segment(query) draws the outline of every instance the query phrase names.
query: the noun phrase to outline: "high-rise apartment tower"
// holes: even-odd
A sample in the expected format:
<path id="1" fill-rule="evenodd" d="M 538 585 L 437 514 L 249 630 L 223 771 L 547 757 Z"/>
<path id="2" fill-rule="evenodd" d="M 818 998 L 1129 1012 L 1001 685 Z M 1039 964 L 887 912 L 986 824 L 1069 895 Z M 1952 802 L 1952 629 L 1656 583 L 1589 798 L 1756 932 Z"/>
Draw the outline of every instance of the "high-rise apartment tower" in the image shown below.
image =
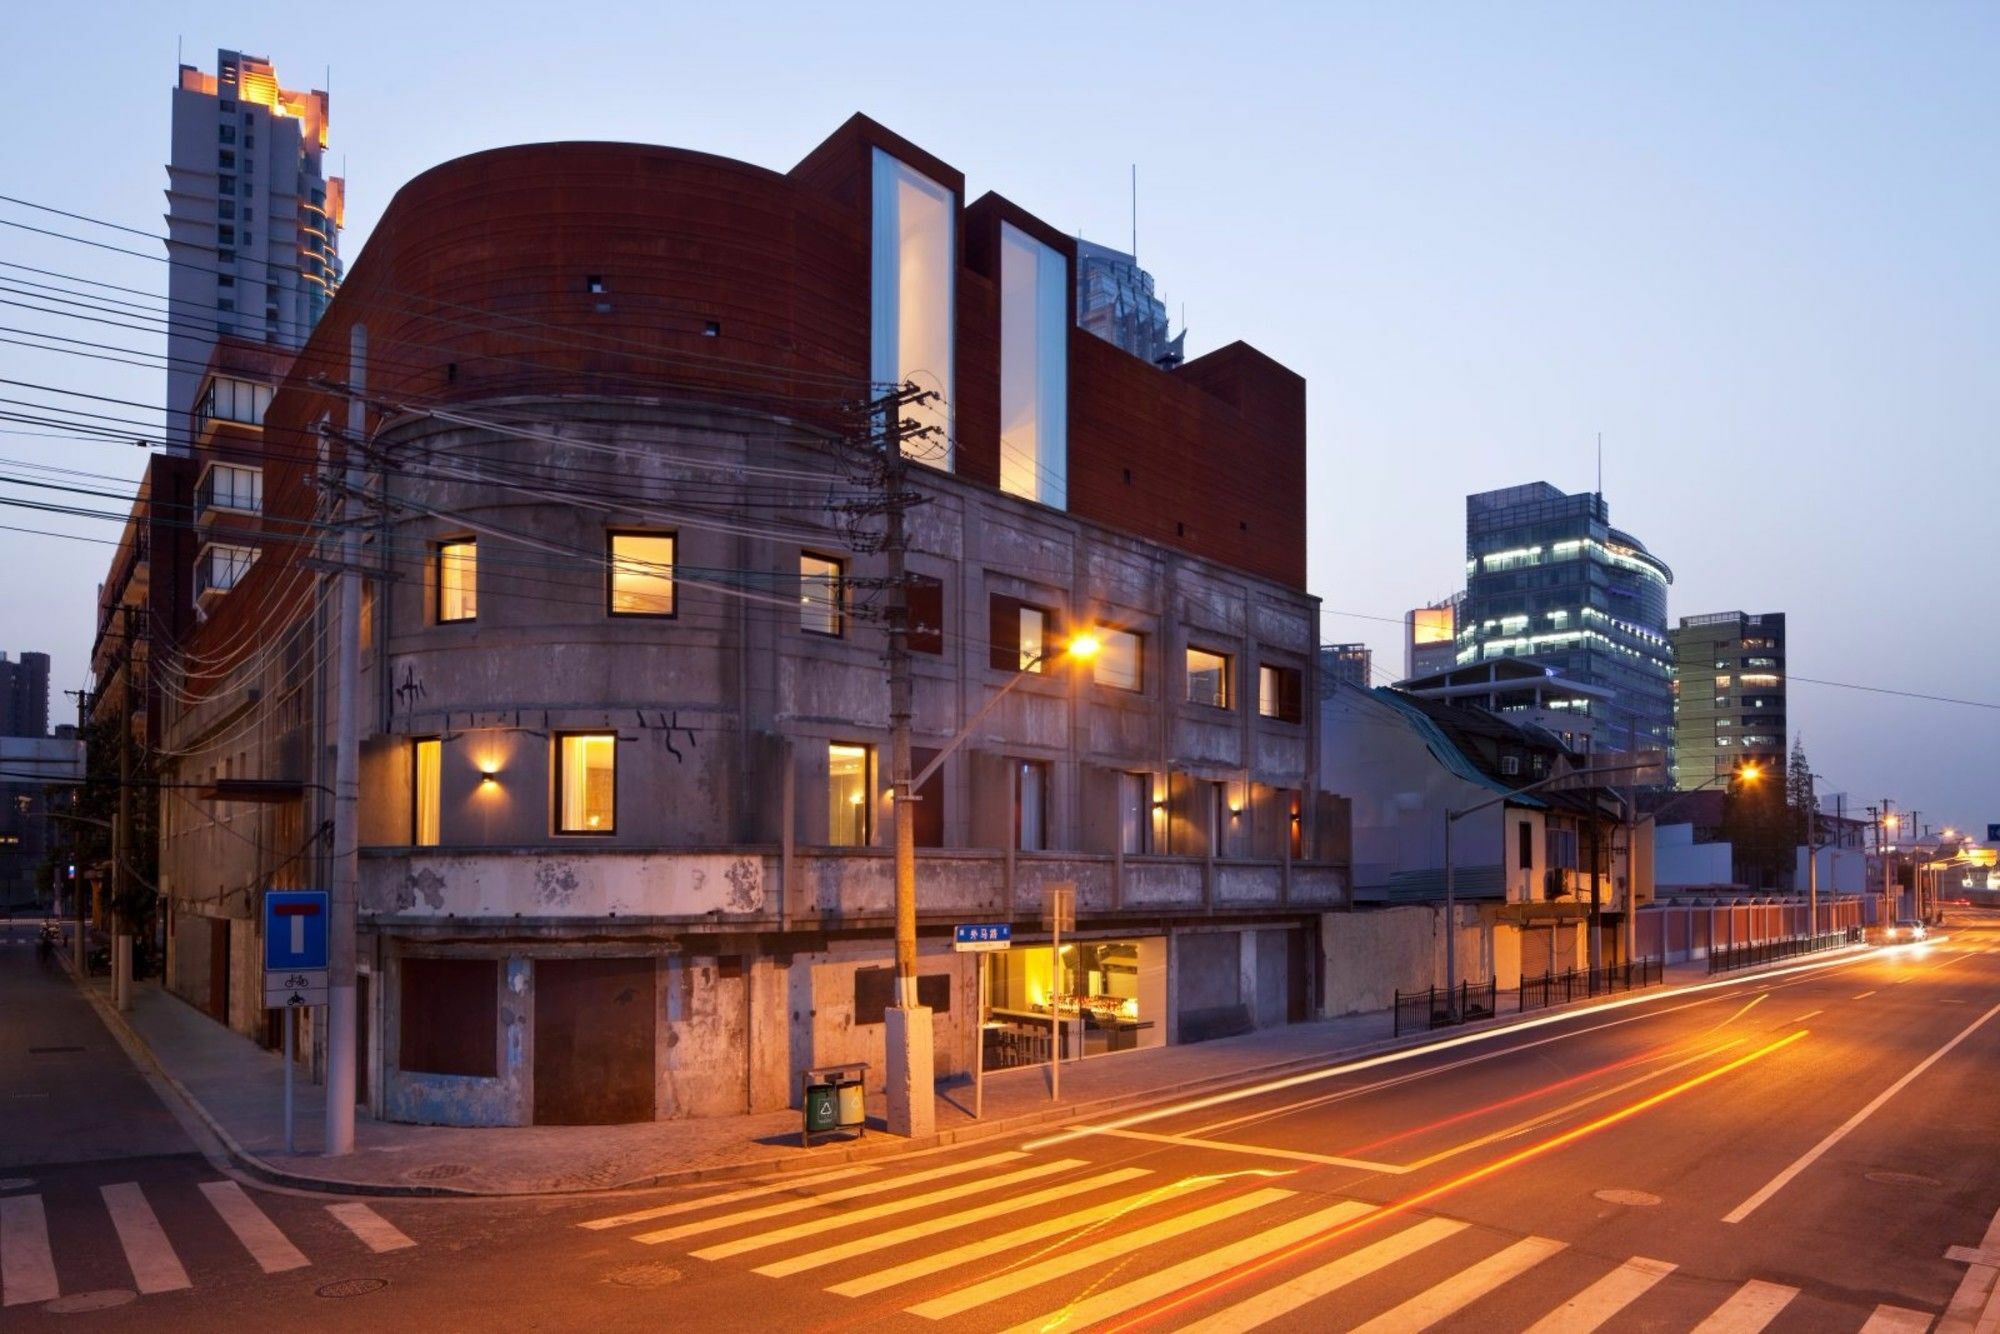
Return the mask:
<path id="1" fill-rule="evenodd" d="M 1777 773 L 1785 763 L 1787 746 L 1785 614 L 1779 613 L 1750 614 L 1734 611 L 1681 618 L 1671 637 L 1675 660 L 1675 786 L 1684 790 L 1703 787 L 1750 762 Z"/>

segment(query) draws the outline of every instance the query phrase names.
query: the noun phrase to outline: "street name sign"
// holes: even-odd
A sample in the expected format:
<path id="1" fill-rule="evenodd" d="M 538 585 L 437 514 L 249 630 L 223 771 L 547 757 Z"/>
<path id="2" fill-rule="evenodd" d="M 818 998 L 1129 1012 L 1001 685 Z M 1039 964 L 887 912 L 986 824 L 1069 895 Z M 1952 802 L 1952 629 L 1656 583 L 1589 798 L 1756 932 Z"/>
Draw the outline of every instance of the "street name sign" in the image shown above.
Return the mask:
<path id="1" fill-rule="evenodd" d="M 960 952 L 984 952 L 1009 950 L 1011 945 L 1011 925 L 1004 923 L 991 924 L 962 924 L 955 926 L 954 939 L 954 950 Z"/>

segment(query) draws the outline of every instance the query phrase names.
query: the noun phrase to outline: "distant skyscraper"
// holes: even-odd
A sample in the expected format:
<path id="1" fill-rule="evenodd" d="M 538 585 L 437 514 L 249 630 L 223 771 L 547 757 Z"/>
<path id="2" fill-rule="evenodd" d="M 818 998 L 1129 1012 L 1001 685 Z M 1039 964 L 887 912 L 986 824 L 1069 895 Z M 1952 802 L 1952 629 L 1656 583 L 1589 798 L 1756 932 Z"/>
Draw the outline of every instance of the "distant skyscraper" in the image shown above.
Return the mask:
<path id="1" fill-rule="evenodd" d="M 18 661 L 10 661 L 5 652 L 0 652 L 0 735 L 20 737 L 44 737 L 48 735 L 50 658 L 46 653 L 23 652 Z"/>
<path id="2" fill-rule="evenodd" d="M 1456 664 L 1456 615 L 1464 597 L 1462 591 L 1440 602 L 1411 610 L 1405 614 L 1405 639 L 1404 678 L 1409 679 L 1429 676 L 1449 669 Z"/>
<path id="3" fill-rule="evenodd" d="M 1751 615 L 1739 611 L 1682 618 L 1671 636 L 1675 660 L 1675 786 L 1684 789 L 1698 788 L 1730 773 L 1746 761 L 1769 767 L 1774 776 L 1786 763 L 1788 729 L 1786 712 L 1785 617 L 1781 612 Z"/>
<path id="4" fill-rule="evenodd" d="M 270 61 L 223 49 L 213 76 L 183 64 L 172 98 L 172 141 L 167 169 L 170 343 L 165 437 L 172 453 L 187 453 L 189 418 L 216 335 L 228 334 L 290 348 L 302 346 L 341 278 L 337 236 L 343 213 L 343 181 L 324 172 L 329 106 L 325 91 L 297 92 L 281 88 Z"/>
<path id="5" fill-rule="evenodd" d="M 1467 589 L 1456 625 L 1457 662 L 1467 665 L 1500 657 L 1524 657 L 1559 668 L 1570 681 L 1612 689 L 1598 744 L 1611 750 L 1627 747 L 1667 749 L 1673 744 L 1672 663 L 1666 620 L 1671 570 L 1633 537 L 1609 526 L 1606 500 L 1598 492 L 1569 495 L 1542 481 L 1467 497 Z"/>
<path id="6" fill-rule="evenodd" d="M 1153 277 L 1138 266 L 1134 255 L 1077 239 L 1078 325 L 1099 337 L 1153 364 L 1170 367 L 1181 363 L 1185 332 L 1169 337 L 1166 307 L 1155 295 Z"/>
<path id="7" fill-rule="evenodd" d="M 1319 650 L 1319 661 L 1322 678 L 1328 681 L 1338 681 L 1364 689 L 1372 689 L 1372 650 L 1364 643 L 1322 645 Z"/>

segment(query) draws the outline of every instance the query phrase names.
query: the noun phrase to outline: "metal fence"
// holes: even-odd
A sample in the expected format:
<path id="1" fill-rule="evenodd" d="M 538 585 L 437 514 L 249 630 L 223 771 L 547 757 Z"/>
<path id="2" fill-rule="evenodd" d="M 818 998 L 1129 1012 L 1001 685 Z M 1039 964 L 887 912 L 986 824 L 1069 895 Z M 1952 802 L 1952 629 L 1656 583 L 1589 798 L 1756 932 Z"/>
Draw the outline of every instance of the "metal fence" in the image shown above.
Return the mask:
<path id="1" fill-rule="evenodd" d="M 1663 960 L 1655 957 L 1592 969 L 1572 969 L 1560 974 L 1548 973 L 1539 978 L 1523 977 L 1519 989 L 1519 1010 L 1526 1011 L 1604 994 L 1661 984 L 1663 980 Z"/>
<path id="2" fill-rule="evenodd" d="M 1394 1032 L 1398 1037 L 1404 1032 L 1452 1026 L 1473 1020 L 1489 1018 L 1495 1013 L 1497 1001 L 1497 982 L 1490 980 L 1482 983 L 1461 982 L 1457 988 L 1429 988 L 1414 992 L 1395 991 Z"/>
<path id="3" fill-rule="evenodd" d="M 1859 942 L 1863 938 L 1860 926 L 1853 926 L 1841 931 L 1826 933 L 1813 937 L 1797 937 L 1773 941 L 1748 943 L 1711 949 L 1708 960 L 1710 974 L 1759 966 Z"/>

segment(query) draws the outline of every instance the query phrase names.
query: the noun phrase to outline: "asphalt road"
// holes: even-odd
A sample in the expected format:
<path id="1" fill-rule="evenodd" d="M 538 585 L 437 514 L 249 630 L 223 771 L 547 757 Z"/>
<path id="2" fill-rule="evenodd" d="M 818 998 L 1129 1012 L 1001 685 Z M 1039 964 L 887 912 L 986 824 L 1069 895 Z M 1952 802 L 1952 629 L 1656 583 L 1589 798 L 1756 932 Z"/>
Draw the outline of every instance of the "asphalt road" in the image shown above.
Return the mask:
<path id="1" fill-rule="evenodd" d="M 0 947 L 0 1177 L 33 1178 L 0 1194 L 0 1325 L 122 1329 L 317 1328 L 556 1329 L 1202 1329 L 1879 1331 L 1929 1328 L 1958 1299 L 1983 1307 L 1992 1271 L 1950 1251 L 2000 1250 L 2000 918 L 1960 911 L 1945 940 L 1549 1020 L 1407 1057 L 1332 1068 L 1105 1122 L 833 1169 L 823 1176 L 550 1201 L 341 1200 L 235 1185 L 180 1131 L 59 972 L 38 974 L 30 947 Z"/>

